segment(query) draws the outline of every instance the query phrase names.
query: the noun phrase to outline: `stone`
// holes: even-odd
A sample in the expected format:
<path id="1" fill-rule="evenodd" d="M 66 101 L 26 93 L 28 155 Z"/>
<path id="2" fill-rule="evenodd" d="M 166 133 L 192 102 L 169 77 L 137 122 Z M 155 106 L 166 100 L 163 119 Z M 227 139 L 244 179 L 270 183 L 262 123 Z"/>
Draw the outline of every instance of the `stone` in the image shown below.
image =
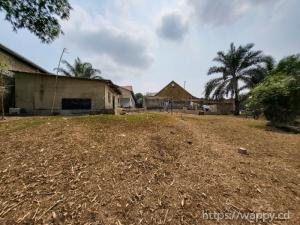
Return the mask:
<path id="1" fill-rule="evenodd" d="M 243 155 L 248 155 L 249 154 L 247 149 L 241 147 L 241 148 L 238 149 L 238 153 L 242 154 Z"/>

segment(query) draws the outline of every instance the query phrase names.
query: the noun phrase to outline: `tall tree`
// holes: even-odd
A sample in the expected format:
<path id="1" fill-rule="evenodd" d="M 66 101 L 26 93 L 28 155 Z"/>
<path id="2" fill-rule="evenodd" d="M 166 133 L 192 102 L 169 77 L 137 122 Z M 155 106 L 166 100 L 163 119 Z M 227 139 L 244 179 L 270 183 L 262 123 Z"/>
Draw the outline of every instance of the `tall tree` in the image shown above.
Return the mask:
<path id="1" fill-rule="evenodd" d="M 240 93 L 243 89 L 250 88 L 255 85 L 256 82 L 263 79 L 266 73 L 264 71 L 268 70 L 268 66 L 272 67 L 273 60 L 269 57 L 264 56 L 261 51 L 253 51 L 254 44 L 248 44 L 244 46 L 239 46 L 237 49 L 233 43 L 231 43 L 230 48 L 226 53 L 222 51 L 217 52 L 217 56 L 213 60 L 221 65 L 209 68 L 208 75 L 219 73 L 223 76 L 216 78 L 212 79 L 208 81 L 205 87 L 205 94 L 206 98 L 212 97 L 214 99 L 221 99 L 225 97 L 229 97 L 234 98 L 235 104 L 235 109 L 234 114 L 239 116 L 240 106 Z"/>
<path id="2" fill-rule="evenodd" d="M 101 71 L 98 69 L 93 68 L 92 64 L 87 62 L 82 62 L 80 58 L 76 58 L 74 64 L 75 65 L 72 65 L 68 62 L 65 60 L 61 62 L 65 65 L 66 69 L 62 68 L 60 68 L 56 69 L 64 75 L 66 76 L 70 76 L 82 78 L 97 79 L 102 79 L 101 75 L 100 77 Z"/>
<path id="3" fill-rule="evenodd" d="M 249 71 L 247 79 L 244 79 L 244 86 L 243 84 L 240 88 L 240 91 L 248 89 L 249 90 L 253 89 L 255 87 L 260 83 L 274 70 L 275 66 L 275 61 L 273 57 L 269 56 L 265 56 L 263 59 L 264 63 L 263 64 L 257 65 L 257 67 Z"/>
<path id="4" fill-rule="evenodd" d="M 19 29 L 25 28 L 36 35 L 42 42 L 50 43 L 55 39 L 62 33 L 63 33 L 60 25 L 58 20 L 65 20 L 69 18 L 70 14 L 71 6 L 67 0 L 0 0 L 0 11 L 4 11 L 6 14 L 5 19 L 11 23 L 15 32 Z"/>
<path id="5" fill-rule="evenodd" d="M 143 104 L 143 101 L 144 97 L 142 93 L 136 93 L 135 96 L 136 101 L 136 105 L 138 108 L 142 108 Z"/>

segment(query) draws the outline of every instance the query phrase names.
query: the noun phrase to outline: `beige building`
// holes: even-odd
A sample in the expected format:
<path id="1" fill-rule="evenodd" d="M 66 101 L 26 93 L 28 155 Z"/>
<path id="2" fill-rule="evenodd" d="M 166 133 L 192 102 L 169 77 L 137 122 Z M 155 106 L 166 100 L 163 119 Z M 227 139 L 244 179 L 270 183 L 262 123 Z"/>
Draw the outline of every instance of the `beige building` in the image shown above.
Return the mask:
<path id="1" fill-rule="evenodd" d="M 152 96 L 144 96 L 144 106 L 146 109 L 165 110 L 180 110 L 184 109 L 193 110 L 201 110 L 205 114 L 231 114 L 234 109 L 234 104 L 232 100 L 222 100 L 218 101 L 205 99 L 196 97 L 191 94 L 177 83 L 174 81 L 172 81 L 157 93 Z"/>
<path id="2" fill-rule="evenodd" d="M 162 89 L 159 92 L 152 96 L 145 96 L 144 99 L 144 107 L 147 109 L 173 109 L 194 108 L 194 102 L 198 100 L 199 99 L 195 97 L 177 83 L 174 81 L 172 81 L 168 84 Z"/>
<path id="3" fill-rule="evenodd" d="M 10 107 L 15 107 L 15 102 L 14 91 L 15 85 L 13 76 L 15 71 L 19 71 L 35 73 L 47 73 L 47 71 L 24 57 L 3 45 L 1 43 L 0 46 L 0 63 L 5 65 L 10 72 L 8 76 L 6 73 L 4 76 L 5 88 L 6 89 L 4 99 L 4 106 L 5 112 L 8 112 Z"/>
<path id="4" fill-rule="evenodd" d="M 1 44 L 0 45 L 0 61 L 7 66 L 9 71 L 11 71 L 11 76 L 6 78 L 6 82 L 8 89 L 5 99 L 5 108 L 7 113 L 9 108 L 20 108 L 23 113 L 37 115 L 54 113 L 59 114 L 81 114 L 86 113 L 90 114 L 107 113 L 115 113 L 119 105 L 119 95 L 121 94 L 117 86 L 113 84 L 110 80 L 100 80 L 58 76 L 56 84 L 56 76 L 47 72 L 46 70 L 29 60 Z"/>
<path id="5" fill-rule="evenodd" d="M 19 71 L 28 72 L 47 73 L 47 71 L 41 67 L 37 65 L 29 60 L 10 49 L 1 44 L 0 45 L 0 61 L 6 65 L 10 71 Z"/>
<path id="6" fill-rule="evenodd" d="M 135 108 L 135 99 L 133 90 L 132 86 L 119 86 L 119 89 L 121 93 L 120 100 L 120 107 L 123 108 Z"/>
<path id="7" fill-rule="evenodd" d="M 87 79 L 61 76 L 57 76 L 57 84 L 56 81 L 56 76 L 51 74 L 16 72 L 15 75 L 15 108 L 21 108 L 24 113 L 40 115 L 43 114 L 50 114 L 52 110 L 53 98 L 54 102 L 53 112 L 57 114 L 88 114 L 111 113 L 115 113 L 118 106 L 120 92 L 117 86 L 113 84 L 110 80 Z"/>

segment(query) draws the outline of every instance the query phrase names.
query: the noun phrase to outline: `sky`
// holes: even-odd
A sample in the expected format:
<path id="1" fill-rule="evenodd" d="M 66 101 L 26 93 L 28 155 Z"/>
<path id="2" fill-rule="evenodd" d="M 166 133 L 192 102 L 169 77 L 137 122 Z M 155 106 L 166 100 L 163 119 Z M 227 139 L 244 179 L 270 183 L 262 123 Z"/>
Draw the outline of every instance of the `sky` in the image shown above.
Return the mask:
<path id="1" fill-rule="evenodd" d="M 135 92 L 157 92 L 173 80 L 182 86 L 186 81 L 186 89 L 195 96 L 202 97 L 206 81 L 214 77 L 214 75 L 207 76 L 207 72 L 210 66 L 217 65 L 212 60 L 216 55 L 217 50 L 227 51 L 232 41 L 237 46 L 251 43 L 255 44 L 254 50 L 261 50 L 267 55 L 272 55 L 277 61 L 286 56 L 293 54 L 300 53 L 300 0 L 294 0 L 103 0 L 99 1 L 93 0 L 71 0 L 70 2 L 73 8 L 70 19 L 61 23 L 64 34 L 50 44 L 44 44 L 30 32 L 24 29 L 14 32 L 10 24 L 4 20 L 4 13 L 0 11 L 0 42 L 15 51 L 51 72 L 57 65 L 63 48 L 67 48 L 67 53 L 63 58 L 71 63 L 79 56 L 83 61 L 91 62 L 95 68 L 100 69 L 104 78 L 109 79 L 119 85 L 132 85 Z"/>

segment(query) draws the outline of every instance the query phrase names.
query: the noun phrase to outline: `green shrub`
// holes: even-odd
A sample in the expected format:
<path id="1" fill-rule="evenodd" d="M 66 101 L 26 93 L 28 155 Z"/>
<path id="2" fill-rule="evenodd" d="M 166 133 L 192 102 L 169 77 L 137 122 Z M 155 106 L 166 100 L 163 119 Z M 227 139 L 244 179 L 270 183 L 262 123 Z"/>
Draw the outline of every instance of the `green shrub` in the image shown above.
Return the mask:
<path id="1" fill-rule="evenodd" d="M 298 54 L 294 56 L 287 57 L 280 61 L 277 67 L 262 83 L 252 90 L 251 95 L 249 99 L 249 105 L 253 108 L 262 108 L 266 119 L 274 123 L 289 123 L 295 121 L 297 117 L 300 113 L 300 58 Z"/>

